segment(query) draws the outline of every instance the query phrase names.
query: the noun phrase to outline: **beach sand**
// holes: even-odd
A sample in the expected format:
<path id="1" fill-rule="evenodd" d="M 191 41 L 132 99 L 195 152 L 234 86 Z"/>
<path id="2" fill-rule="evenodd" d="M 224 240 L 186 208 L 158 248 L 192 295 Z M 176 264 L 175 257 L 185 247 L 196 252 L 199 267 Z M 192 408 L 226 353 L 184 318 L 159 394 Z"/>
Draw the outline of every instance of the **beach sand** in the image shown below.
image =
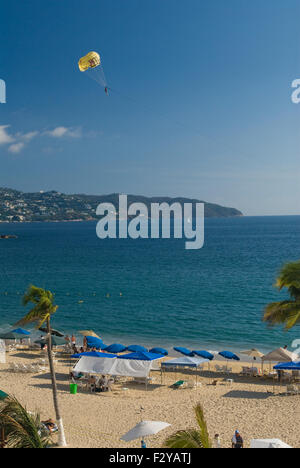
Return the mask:
<path id="1" fill-rule="evenodd" d="M 278 394 L 284 390 L 276 387 L 276 395 L 272 394 L 273 388 L 272 381 L 239 377 L 238 373 L 241 369 L 242 363 L 229 363 L 235 373 L 229 377 L 234 379 L 233 385 L 223 382 L 216 386 L 211 385 L 212 378 L 201 376 L 198 380 L 201 384 L 197 388 L 173 390 L 168 386 L 181 378 L 194 381 L 193 372 L 190 376 L 172 373 L 166 373 L 162 386 L 160 371 L 152 372 L 153 382 L 146 391 L 144 385 L 133 385 L 130 381 L 113 385 L 113 392 L 94 394 L 80 388 L 78 395 L 70 395 L 69 390 L 69 382 L 70 360 L 58 357 L 56 367 L 60 405 L 69 447 L 92 448 L 100 448 L 139 447 L 139 440 L 128 443 L 122 442 L 119 438 L 141 420 L 156 420 L 168 422 L 172 426 L 157 435 L 147 438 L 148 447 L 161 448 L 166 437 L 177 430 L 196 426 L 193 408 L 199 401 L 203 406 L 211 438 L 218 432 L 223 448 L 230 448 L 232 435 L 237 428 L 245 440 L 245 446 L 249 447 L 251 438 L 279 438 L 296 448 L 300 448 L 300 396 L 287 396 Z M 50 374 L 17 374 L 8 371 L 10 362 L 32 364 L 42 357 L 40 352 L 20 351 L 7 354 L 7 364 L 0 364 L 0 389 L 14 396 L 31 411 L 39 411 L 42 419 L 55 418 L 53 407 Z M 221 374 L 213 376 L 222 379 Z M 140 407 L 144 408 L 141 416 Z"/>

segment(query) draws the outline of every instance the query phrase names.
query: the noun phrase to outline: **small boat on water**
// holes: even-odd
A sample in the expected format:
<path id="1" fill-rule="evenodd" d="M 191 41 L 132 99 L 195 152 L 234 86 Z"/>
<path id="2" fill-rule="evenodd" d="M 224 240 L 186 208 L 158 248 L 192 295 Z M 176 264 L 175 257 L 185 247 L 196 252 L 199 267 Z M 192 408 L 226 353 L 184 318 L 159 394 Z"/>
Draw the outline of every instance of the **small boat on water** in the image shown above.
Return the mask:
<path id="1" fill-rule="evenodd" d="M 19 238 L 15 235 L 0 235 L 0 239 L 16 239 Z"/>

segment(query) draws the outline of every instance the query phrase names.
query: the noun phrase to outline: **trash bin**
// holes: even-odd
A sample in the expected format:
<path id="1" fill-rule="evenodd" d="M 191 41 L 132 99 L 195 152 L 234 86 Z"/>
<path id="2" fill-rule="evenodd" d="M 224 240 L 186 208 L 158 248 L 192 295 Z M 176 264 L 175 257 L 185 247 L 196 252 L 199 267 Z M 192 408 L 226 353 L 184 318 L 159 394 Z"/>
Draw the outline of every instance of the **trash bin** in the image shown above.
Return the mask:
<path id="1" fill-rule="evenodd" d="M 77 390 L 78 388 L 77 384 L 72 384 L 74 383 L 70 384 L 70 394 L 75 395 L 77 394 Z"/>

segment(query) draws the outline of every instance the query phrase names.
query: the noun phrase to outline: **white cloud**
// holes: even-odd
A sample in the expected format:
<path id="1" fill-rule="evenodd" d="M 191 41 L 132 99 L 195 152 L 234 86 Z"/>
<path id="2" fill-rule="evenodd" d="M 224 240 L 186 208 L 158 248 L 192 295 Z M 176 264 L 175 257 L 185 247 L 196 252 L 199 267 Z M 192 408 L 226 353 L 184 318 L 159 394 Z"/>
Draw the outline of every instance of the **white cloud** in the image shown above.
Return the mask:
<path id="1" fill-rule="evenodd" d="M 9 125 L 3 125 L 1 126 L 0 127 L 0 145 L 3 144 L 8 144 L 13 142 L 14 140 L 14 138 L 10 135 L 8 133 L 6 129 L 9 128 Z"/>
<path id="2" fill-rule="evenodd" d="M 32 142 L 32 140 L 38 137 L 42 138 L 46 136 L 57 139 L 65 138 L 81 138 L 83 135 L 81 127 L 70 127 L 60 126 L 56 127 L 52 130 L 30 131 L 26 133 L 18 132 L 14 134 L 10 134 L 7 129 L 11 126 L 7 125 L 0 125 L 0 145 L 8 145 L 7 150 L 11 153 L 20 153 L 26 146 Z M 92 135 L 86 135 L 92 138 Z"/>
<path id="3" fill-rule="evenodd" d="M 59 126 L 50 131 L 46 131 L 45 134 L 54 138 L 70 137 L 75 138 L 80 138 L 82 134 L 82 133 L 80 128 L 75 129 L 62 126 Z"/>
<path id="4" fill-rule="evenodd" d="M 26 141 L 28 142 L 30 141 L 34 138 L 39 135 L 39 132 L 37 131 L 32 131 L 21 135 L 21 138 Z"/>
<path id="5" fill-rule="evenodd" d="M 20 143 L 16 143 L 9 146 L 8 151 L 15 154 L 18 153 L 24 148 L 25 144 L 22 142 L 18 142 Z"/>

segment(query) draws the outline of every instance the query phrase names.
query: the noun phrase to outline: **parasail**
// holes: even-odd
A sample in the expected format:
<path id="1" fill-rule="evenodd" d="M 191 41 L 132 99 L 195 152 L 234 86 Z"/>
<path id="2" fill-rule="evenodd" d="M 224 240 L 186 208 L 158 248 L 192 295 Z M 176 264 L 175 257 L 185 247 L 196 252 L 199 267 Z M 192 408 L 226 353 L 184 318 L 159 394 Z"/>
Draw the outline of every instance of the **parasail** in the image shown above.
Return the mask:
<path id="1" fill-rule="evenodd" d="M 78 64 L 79 69 L 81 72 L 85 72 L 85 74 L 105 88 L 105 92 L 108 96 L 108 89 L 106 80 L 104 72 L 102 65 L 102 61 L 100 55 L 96 51 L 92 51 L 87 54 L 79 59 Z"/>
<path id="2" fill-rule="evenodd" d="M 89 52 L 88 54 L 81 58 L 80 59 L 78 63 L 79 69 L 82 73 L 86 71 L 90 68 L 94 68 L 100 66 L 101 64 L 101 60 L 100 55 L 96 52 Z"/>

